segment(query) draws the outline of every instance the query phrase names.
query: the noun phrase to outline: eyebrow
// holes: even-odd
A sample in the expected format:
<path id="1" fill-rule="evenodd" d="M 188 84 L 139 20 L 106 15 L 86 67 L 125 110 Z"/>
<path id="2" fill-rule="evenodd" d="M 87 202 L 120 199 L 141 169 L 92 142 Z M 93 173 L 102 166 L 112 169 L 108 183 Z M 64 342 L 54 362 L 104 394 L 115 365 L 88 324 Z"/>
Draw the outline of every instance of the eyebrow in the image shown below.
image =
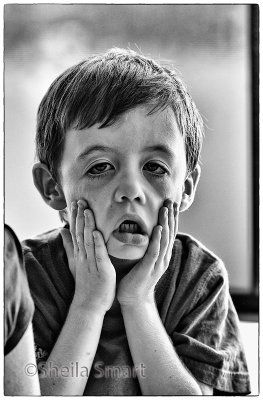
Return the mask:
<path id="1" fill-rule="evenodd" d="M 94 145 L 83 151 L 77 158 L 77 159 L 82 161 L 84 159 L 91 154 L 95 152 L 113 153 L 117 153 L 119 151 L 115 148 L 109 147 L 110 146 L 98 145 Z M 165 145 L 159 144 L 160 145 L 155 145 L 144 147 L 142 152 L 160 152 L 164 154 L 170 158 L 174 158 L 175 154 L 174 153 L 169 147 Z"/>
<path id="2" fill-rule="evenodd" d="M 174 158 L 175 156 L 174 152 L 171 149 L 171 148 L 166 145 L 158 144 L 160 145 L 154 145 L 145 147 L 143 150 L 149 152 L 159 152 L 163 153 L 169 157 L 167 158 Z"/>
<path id="3" fill-rule="evenodd" d="M 77 157 L 79 159 L 77 160 L 82 160 L 91 154 L 91 153 L 99 151 L 100 152 L 115 152 L 117 151 L 113 148 L 107 146 L 101 145 L 94 145 L 85 150 Z"/>

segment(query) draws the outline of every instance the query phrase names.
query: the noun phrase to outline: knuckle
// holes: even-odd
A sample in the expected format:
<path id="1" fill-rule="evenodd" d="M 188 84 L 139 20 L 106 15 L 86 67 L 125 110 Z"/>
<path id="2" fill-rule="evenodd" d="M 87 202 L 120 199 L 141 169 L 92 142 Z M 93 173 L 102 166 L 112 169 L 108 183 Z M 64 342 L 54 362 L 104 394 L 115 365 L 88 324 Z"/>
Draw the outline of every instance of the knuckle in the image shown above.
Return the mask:
<path id="1" fill-rule="evenodd" d="M 83 234 L 78 232 L 76 235 L 77 244 L 78 243 L 84 242 L 83 241 Z"/>
<path id="2" fill-rule="evenodd" d="M 84 254 L 82 253 L 79 254 L 79 259 L 80 263 L 82 263 L 86 261 L 86 258 Z"/>
<path id="3" fill-rule="evenodd" d="M 73 230 L 73 227 L 70 227 L 70 233 L 73 238 L 75 234 L 74 228 Z"/>
<path id="4" fill-rule="evenodd" d="M 74 258 L 77 258 L 78 254 L 78 252 L 74 247 Z"/>
<path id="5" fill-rule="evenodd" d="M 168 248 L 170 240 L 170 238 L 168 235 L 164 237 L 163 244 L 163 246 L 166 250 Z"/>
<path id="6" fill-rule="evenodd" d="M 86 240 L 85 243 L 85 247 L 91 249 L 89 248 L 93 248 L 93 244 L 90 240 Z"/>
<path id="7" fill-rule="evenodd" d="M 98 251 L 102 251 L 103 248 L 102 243 L 98 242 L 95 242 L 95 246 Z"/>
<path id="8" fill-rule="evenodd" d="M 102 255 L 96 255 L 96 259 L 97 263 L 102 263 L 103 262 L 103 258 Z"/>
<path id="9" fill-rule="evenodd" d="M 159 255 L 159 251 L 157 249 L 153 249 L 155 250 L 152 250 L 150 254 L 153 259 L 156 260 L 157 259 Z"/>

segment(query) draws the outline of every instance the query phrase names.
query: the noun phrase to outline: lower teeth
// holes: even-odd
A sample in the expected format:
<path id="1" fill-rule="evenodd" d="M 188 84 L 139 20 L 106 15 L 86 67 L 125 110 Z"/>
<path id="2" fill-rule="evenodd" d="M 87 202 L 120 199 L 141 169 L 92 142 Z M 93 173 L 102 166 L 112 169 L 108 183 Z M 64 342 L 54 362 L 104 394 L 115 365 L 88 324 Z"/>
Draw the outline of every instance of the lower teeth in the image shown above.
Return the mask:
<path id="1" fill-rule="evenodd" d="M 137 224 L 134 224 L 124 223 L 120 225 L 119 232 L 124 233 L 138 233 L 138 228 Z"/>

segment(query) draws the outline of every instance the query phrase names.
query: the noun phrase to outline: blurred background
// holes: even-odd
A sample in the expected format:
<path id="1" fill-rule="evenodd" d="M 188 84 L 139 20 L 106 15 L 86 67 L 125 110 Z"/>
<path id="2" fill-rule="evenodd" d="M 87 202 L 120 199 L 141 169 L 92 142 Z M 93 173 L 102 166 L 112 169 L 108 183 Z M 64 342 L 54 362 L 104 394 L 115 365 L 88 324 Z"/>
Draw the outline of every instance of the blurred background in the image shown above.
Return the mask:
<path id="1" fill-rule="evenodd" d="M 34 140 L 37 108 L 48 87 L 57 75 L 73 64 L 78 62 L 91 53 L 100 52 L 114 46 L 136 49 L 158 60 L 170 61 L 180 72 L 206 123 L 206 134 L 202 154 L 202 174 L 195 202 L 189 211 L 181 214 L 180 230 L 195 236 L 224 260 L 230 277 L 231 291 L 238 294 L 249 294 L 255 290 L 255 260 L 253 248 L 253 171 L 252 164 L 253 136 L 251 30 L 251 5 L 216 4 L 198 5 L 162 5 L 36 4 L 10 4 L 4 6 L 5 151 L 5 220 L 15 231 L 21 240 L 61 225 L 57 213 L 46 205 L 33 185 L 31 171 L 34 160 Z"/>

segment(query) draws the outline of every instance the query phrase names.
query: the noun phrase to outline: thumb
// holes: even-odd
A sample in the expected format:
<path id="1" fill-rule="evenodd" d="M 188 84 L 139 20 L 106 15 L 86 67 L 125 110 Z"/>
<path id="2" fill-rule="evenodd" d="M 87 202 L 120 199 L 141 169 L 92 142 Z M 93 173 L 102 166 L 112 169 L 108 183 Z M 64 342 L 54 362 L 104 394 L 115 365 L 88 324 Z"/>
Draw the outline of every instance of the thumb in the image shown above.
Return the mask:
<path id="1" fill-rule="evenodd" d="M 75 280 L 75 272 L 74 253 L 74 249 L 71 234 L 69 230 L 65 228 L 61 228 L 60 232 L 62 239 L 64 248 L 66 252 L 67 257 L 69 266 L 69 268 Z"/>

